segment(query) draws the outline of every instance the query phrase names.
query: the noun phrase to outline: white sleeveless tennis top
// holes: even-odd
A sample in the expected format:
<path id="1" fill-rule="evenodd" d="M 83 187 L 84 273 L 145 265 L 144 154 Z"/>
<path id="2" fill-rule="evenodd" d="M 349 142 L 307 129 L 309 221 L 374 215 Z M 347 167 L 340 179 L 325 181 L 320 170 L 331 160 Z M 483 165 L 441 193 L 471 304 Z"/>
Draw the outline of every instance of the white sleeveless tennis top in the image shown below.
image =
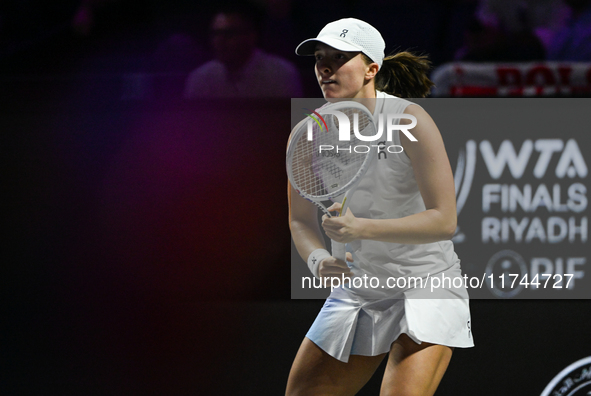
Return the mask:
<path id="1" fill-rule="evenodd" d="M 429 288 L 428 277 L 462 278 L 459 260 L 450 241 L 422 244 L 401 244 L 364 240 L 358 240 L 347 244 L 347 250 L 353 254 L 352 270 L 357 278 L 365 277 L 378 279 L 380 287 L 339 287 L 332 292 L 306 336 L 327 353 L 342 361 L 347 362 L 351 354 L 373 356 L 389 351 L 392 343 L 404 332 L 417 343 L 426 342 L 455 347 L 473 347 L 468 296 L 465 286 Z M 424 211 L 425 206 L 419 190 L 409 158 L 403 152 L 398 154 L 380 150 L 366 174 L 351 197 L 349 207 L 356 217 L 378 219 L 399 218 Z M 376 123 L 380 114 L 400 114 L 413 103 L 378 91 L 374 116 Z M 425 281 L 425 287 L 413 287 L 410 282 L 402 287 L 386 287 L 389 278 L 419 278 Z M 393 133 L 393 142 L 384 142 L 384 145 L 400 145 L 399 131 Z"/>
<path id="2" fill-rule="evenodd" d="M 396 146 L 401 146 L 399 131 L 395 130 L 392 137 L 394 142 L 387 142 L 384 130 L 382 148 L 375 156 L 374 162 L 359 184 L 348 205 L 354 215 L 361 218 L 384 219 L 400 218 L 421 212 L 426 209 L 418 187 L 410 160 L 404 152 L 396 153 Z M 349 243 L 348 250 L 354 254 L 356 274 L 378 277 L 384 282 L 390 277 L 421 277 L 434 276 L 459 264 L 459 259 L 455 253 L 452 241 L 443 241 L 425 244 L 401 244 L 367 240 L 357 240 Z M 382 114 L 385 122 L 386 114 L 402 114 L 412 102 L 383 93 L 378 91 L 374 119 L 378 124 L 378 116 Z M 389 293 L 384 294 L 381 290 L 365 290 L 361 296 L 368 298 L 388 297 Z M 394 120 L 393 123 L 399 124 L 401 120 Z M 391 145 L 390 152 L 386 150 Z"/>

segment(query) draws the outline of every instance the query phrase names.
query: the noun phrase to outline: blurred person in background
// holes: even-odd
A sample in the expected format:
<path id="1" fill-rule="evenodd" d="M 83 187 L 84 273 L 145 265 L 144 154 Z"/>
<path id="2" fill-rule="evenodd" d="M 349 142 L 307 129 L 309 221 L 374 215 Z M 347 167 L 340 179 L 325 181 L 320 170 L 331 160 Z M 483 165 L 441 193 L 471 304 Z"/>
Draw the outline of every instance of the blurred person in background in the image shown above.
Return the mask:
<path id="1" fill-rule="evenodd" d="M 210 26 L 210 44 L 215 58 L 191 72 L 187 80 L 185 88 L 185 99 L 210 97 L 219 98 L 262 97 L 300 97 L 302 93 L 299 73 L 292 63 L 282 58 L 267 53 L 257 47 L 262 23 L 262 11 L 250 3 L 234 3 L 218 10 L 213 16 Z"/>
<path id="2" fill-rule="evenodd" d="M 554 31 L 563 23 L 567 10 L 561 0 L 479 0 L 475 13 L 465 32 L 464 45 L 457 51 L 455 56 L 456 60 L 491 62 L 500 61 L 519 62 L 545 59 L 545 47 Z"/>
<path id="3" fill-rule="evenodd" d="M 554 61 L 571 61 L 575 62 L 586 61 L 591 61 L 591 0 L 563 0 L 569 6 L 569 14 L 567 18 L 549 41 L 547 49 L 547 60 Z"/>

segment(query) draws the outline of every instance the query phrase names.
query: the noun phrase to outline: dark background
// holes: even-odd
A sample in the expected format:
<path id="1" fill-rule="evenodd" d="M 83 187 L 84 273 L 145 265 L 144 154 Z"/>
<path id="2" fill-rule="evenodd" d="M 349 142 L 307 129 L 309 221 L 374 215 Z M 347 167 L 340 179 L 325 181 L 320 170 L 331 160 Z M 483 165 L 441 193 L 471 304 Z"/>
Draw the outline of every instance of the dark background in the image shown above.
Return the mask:
<path id="1" fill-rule="evenodd" d="M 2 322 L 2 394 L 38 394 L 220 394 L 282 394 L 294 353 L 323 302 L 290 300 L 290 248 L 285 193 L 284 153 L 290 102 L 190 103 L 168 107 L 164 104 L 109 105 L 78 103 L 29 103 L 2 111 L 5 192 L 4 287 L 8 308 Z M 574 361 L 588 355 L 589 301 L 524 301 L 472 300 L 471 305 L 476 348 L 457 351 L 438 394 L 521 395 L 538 394 L 555 374 Z M 374 394 L 380 383 L 378 374 L 361 394 Z"/>
<path id="2" fill-rule="evenodd" d="M 196 56 L 174 68 L 154 54 L 160 42 L 179 30 L 200 42 L 206 13 L 201 4 L 186 2 L 124 2 L 105 10 L 93 37 L 73 37 L 67 29 L 76 2 L 53 4 L 30 0 L 24 9 L 6 1 L 2 6 L 2 49 L 0 111 L 3 193 L 2 296 L 0 394 L 7 395 L 282 395 L 293 356 L 323 301 L 290 301 L 290 239 L 288 227 L 284 155 L 289 126 L 289 100 L 182 102 L 179 96 L 185 73 L 204 60 Z M 537 395 L 558 372 L 574 361 L 591 354 L 587 340 L 591 321 L 589 301 L 471 301 L 476 348 L 457 351 L 437 395 Z M 398 38 L 392 46 L 416 46 L 430 51 L 436 64 L 450 58 L 456 33 L 440 36 L 465 12 L 463 2 L 449 2 L 458 8 L 442 8 L 445 2 L 421 1 L 401 3 L 393 14 L 385 1 L 372 6 L 375 25 Z M 172 73 L 154 81 L 154 96 L 147 100 L 121 100 L 125 73 L 161 70 Z M 302 39 L 314 36 L 327 20 L 322 13 L 302 6 L 293 20 L 293 40 L 284 35 L 292 48 Z M 334 9 L 333 19 L 353 13 L 363 19 L 363 3 L 350 1 L 345 3 L 329 2 L 325 9 Z M 379 373 L 360 394 L 377 394 Z M 305 75 L 307 95 L 318 96 L 313 80 Z M 312 65 L 289 54 L 289 58 L 306 72 Z M 286 47 L 268 43 L 268 48 Z"/>

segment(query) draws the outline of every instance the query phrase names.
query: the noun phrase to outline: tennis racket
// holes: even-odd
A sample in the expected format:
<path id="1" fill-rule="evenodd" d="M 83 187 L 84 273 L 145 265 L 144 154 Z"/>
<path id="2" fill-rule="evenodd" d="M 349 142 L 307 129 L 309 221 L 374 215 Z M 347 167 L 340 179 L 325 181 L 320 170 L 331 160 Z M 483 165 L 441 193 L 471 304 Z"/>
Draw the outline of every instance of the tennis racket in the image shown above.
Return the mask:
<path id="1" fill-rule="evenodd" d="M 360 139 L 355 134 L 369 138 L 377 134 L 376 127 L 372 115 L 364 105 L 351 101 L 345 101 L 328 104 L 309 115 L 295 127 L 287 147 L 287 173 L 292 186 L 301 196 L 315 204 L 328 216 L 333 217 L 323 202 L 329 201 L 334 202 L 335 198 L 343 196 L 341 213 L 345 213 L 348 205 L 348 197 L 352 196 L 355 188 L 367 170 L 376 150 Z M 332 256 L 345 261 L 345 244 L 332 241 Z M 340 126 L 351 140 L 339 140 Z"/>

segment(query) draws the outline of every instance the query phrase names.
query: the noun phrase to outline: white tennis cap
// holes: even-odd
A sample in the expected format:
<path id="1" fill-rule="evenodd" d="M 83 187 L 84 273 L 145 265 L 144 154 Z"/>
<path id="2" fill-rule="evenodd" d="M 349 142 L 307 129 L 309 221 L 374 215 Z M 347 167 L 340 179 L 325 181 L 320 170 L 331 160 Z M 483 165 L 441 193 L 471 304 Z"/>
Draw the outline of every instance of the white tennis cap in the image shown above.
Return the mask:
<path id="1" fill-rule="evenodd" d="M 301 55 L 314 55 L 316 42 L 321 42 L 341 51 L 358 51 L 362 52 L 381 67 L 384 56 L 385 43 L 379 31 L 369 24 L 358 19 L 352 18 L 345 18 L 327 24 L 320 32 L 316 38 L 306 40 L 299 44 L 296 50 L 296 54 Z"/>

